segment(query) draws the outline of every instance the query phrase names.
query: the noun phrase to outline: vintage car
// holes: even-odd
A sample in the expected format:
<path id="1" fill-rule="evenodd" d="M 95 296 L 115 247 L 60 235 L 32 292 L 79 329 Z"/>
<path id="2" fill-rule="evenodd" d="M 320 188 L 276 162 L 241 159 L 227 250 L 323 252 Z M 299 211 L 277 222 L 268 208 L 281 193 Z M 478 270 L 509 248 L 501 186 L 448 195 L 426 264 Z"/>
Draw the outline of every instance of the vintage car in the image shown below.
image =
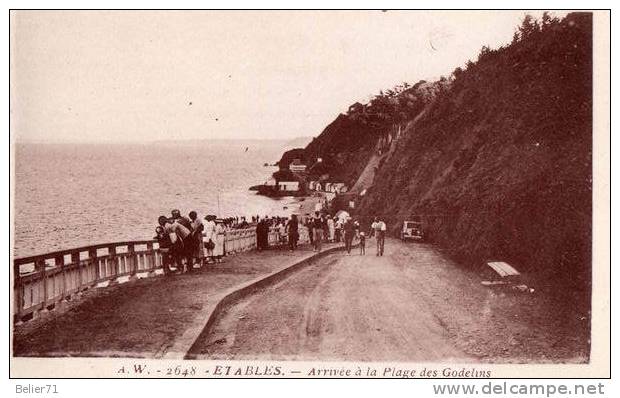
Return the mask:
<path id="1" fill-rule="evenodd" d="M 424 235 L 423 226 L 420 217 L 414 217 L 410 220 L 403 221 L 403 226 L 401 232 L 401 239 L 404 241 L 409 239 L 421 241 L 424 240 Z"/>

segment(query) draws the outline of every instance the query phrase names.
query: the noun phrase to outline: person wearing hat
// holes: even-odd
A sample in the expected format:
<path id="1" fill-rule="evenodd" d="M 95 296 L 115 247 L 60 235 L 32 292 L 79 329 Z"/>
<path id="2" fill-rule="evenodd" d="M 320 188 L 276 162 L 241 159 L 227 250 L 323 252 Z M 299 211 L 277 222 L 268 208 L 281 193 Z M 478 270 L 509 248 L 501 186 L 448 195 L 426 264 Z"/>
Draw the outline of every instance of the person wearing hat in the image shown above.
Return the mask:
<path id="1" fill-rule="evenodd" d="M 204 257 L 204 252 L 202 242 L 202 235 L 204 230 L 204 226 L 202 220 L 198 216 L 196 211 L 192 211 L 188 214 L 191 221 L 191 233 L 192 253 L 192 257 L 195 264 L 201 265 Z"/>
<path id="2" fill-rule="evenodd" d="M 160 225 L 169 236 L 172 244 L 171 251 L 173 257 L 176 263 L 177 270 L 183 270 L 183 258 L 189 261 L 187 253 L 186 241 L 192 231 L 185 227 L 175 220 L 168 219 L 164 216 L 160 216 L 158 220 Z"/>
<path id="3" fill-rule="evenodd" d="M 365 232 L 361 231 L 359 233 L 359 241 L 360 255 L 365 255 L 365 247 L 366 237 Z"/>
<path id="4" fill-rule="evenodd" d="M 269 221 L 268 217 L 264 217 L 266 218 L 261 219 L 258 224 L 256 229 L 257 243 L 257 249 L 260 251 L 269 249 Z"/>
<path id="5" fill-rule="evenodd" d="M 215 222 L 215 241 L 214 239 L 215 246 L 213 250 L 213 255 L 217 263 L 222 263 L 222 258 L 224 255 L 224 249 L 225 235 L 226 231 L 224 225 L 224 220 L 219 218 L 214 220 Z"/>
<path id="6" fill-rule="evenodd" d="M 216 231 L 215 216 L 212 215 L 208 215 L 205 217 L 204 228 L 203 245 L 205 249 L 205 263 L 211 263 L 215 262 L 214 253 L 213 253 L 215 246 L 216 235 Z"/>
<path id="7" fill-rule="evenodd" d="M 278 219 L 275 226 L 276 227 L 277 239 L 279 246 L 280 250 L 286 246 L 287 242 L 286 222 L 284 220 Z"/>
<path id="8" fill-rule="evenodd" d="M 164 275 L 168 275 L 171 273 L 170 266 L 173 262 L 173 245 L 169 234 L 165 232 L 164 227 L 160 225 L 156 227 L 156 235 L 154 238 L 158 243 L 160 253 L 162 257 L 162 264 Z M 164 216 L 164 225 L 167 220 Z"/>
<path id="9" fill-rule="evenodd" d="M 306 213 L 306 217 L 304 223 L 304 224 L 308 231 L 308 236 L 311 246 L 314 247 L 314 242 L 313 229 L 312 222 L 313 218 L 311 217 L 309 213 Z"/>
<path id="10" fill-rule="evenodd" d="M 263 241 L 262 236 L 263 230 L 264 220 L 261 219 L 257 217 L 256 232 L 256 247 L 258 251 L 262 251 L 263 249 Z"/>
<path id="11" fill-rule="evenodd" d="M 181 216 L 180 210 L 176 209 L 175 209 L 171 211 L 172 219 L 173 221 L 177 221 L 178 222 L 186 228 L 190 230 L 191 232 L 191 220 L 185 216 Z"/>
<path id="12" fill-rule="evenodd" d="M 385 240 L 385 236 L 387 228 L 386 224 L 380 217 L 375 217 L 373 222 L 371 226 L 371 234 L 375 236 L 376 242 L 376 256 L 383 256 L 384 250 Z"/>
<path id="13" fill-rule="evenodd" d="M 330 216 L 332 215 L 328 215 L 327 218 L 328 242 L 334 242 L 335 240 L 335 224 L 334 219 Z"/>
<path id="14" fill-rule="evenodd" d="M 181 215 L 180 210 L 176 209 L 171 211 L 172 219 L 171 218 L 172 224 L 179 237 L 183 242 L 183 251 L 182 255 L 185 259 L 186 267 L 186 271 L 189 272 L 193 269 L 193 236 L 191 235 L 192 229 L 191 221 L 186 217 Z"/>
<path id="15" fill-rule="evenodd" d="M 237 229 L 241 229 L 248 228 L 249 226 L 248 222 L 246 221 L 246 217 L 244 216 L 243 215 L 240 219 L 239 223 L 236 226 Z"/>
<path id="16" fill-rule="evenodd" d="M 313 236 L 314 250 L 320 252 L 322 247 L 322 243 L 324 234 L 325 223 L 323 217 L 318 210 L 317 212 L 316 210 L 315 215 L 312 220 L 312 230 Z"/>
<path id="17" fill-rule="evenodd" d="M 337 217 L 335 223 L 335 242 L 338 243 L 342 241 L 343 239 L 343 224 L 344 226 L 343 220 L 339 217 Z"/>
<path id="18" fill-rule="evenodd" d="M 288 241 L 290 250 L 293 251 L 297 248 L 299 237 L 299 225 L 298 218 L 296 214 L 292 214 L 291 219 L 287 223 L 286 227 L 288 235 Z"/>
<path id="19" fill-rule="evenodd" d="M 351 217 L 349 216 L 346 220 L 343 227 L 344 233 L 345 249 L 346 247 L 347 254 L 351 254 L 352 244 L 353 239 L 355 235 L 356 229 Z"/>

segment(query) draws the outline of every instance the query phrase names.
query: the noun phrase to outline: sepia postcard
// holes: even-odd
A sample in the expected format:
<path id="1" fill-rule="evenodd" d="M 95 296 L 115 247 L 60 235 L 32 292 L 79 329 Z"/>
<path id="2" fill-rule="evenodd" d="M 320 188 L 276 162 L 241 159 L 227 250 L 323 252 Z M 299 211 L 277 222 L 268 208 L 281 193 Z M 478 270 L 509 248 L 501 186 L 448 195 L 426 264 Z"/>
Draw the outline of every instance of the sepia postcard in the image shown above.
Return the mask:
<path id="1" fill-rule="evenodd" d="M 506 378 L 610 378 L 610 11 L 601 10 L 424 10 L 10 10 L 10 18 L 10 295 L 10 378 L 390 378 L 483 379 Z"/>

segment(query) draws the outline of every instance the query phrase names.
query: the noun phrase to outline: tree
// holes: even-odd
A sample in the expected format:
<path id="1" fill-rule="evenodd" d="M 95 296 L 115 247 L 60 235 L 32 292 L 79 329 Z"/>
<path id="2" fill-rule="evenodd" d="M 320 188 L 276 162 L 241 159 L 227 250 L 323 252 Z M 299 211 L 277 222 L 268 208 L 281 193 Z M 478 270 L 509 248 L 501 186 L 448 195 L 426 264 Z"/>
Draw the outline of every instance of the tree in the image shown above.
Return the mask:
<path id="1" fill-rule="evenodd" d="M 523 39 L 528 37 L 531 35 L 540 31 L 540 26 L 538 22 L 535 18 L 528 14 L 524 18 L 522 24 L 519 28 L 520 37 Z"/>
<path id="2" fill-rule="evenodd" d="M 544 11 L 542 17 L 542 25 L 541 30 L 547 29 L 550 26 L 559 22 L 559 19 L 556 17 L 551 17 L 550 13 L 548 11 Z"/>
<path id="3" fill-rule="evenodd" d="M 453 72 L 452 74 L 455 80 L 459 78 L 458 77 L 462 75 L 463 71 L 464 70 L 460 67 L 457 67 Z"/>
<path id="4" fill-rule="evenodd" d="M 484 58 L 491 53 L 491 50 L 489 46 L 485 45 L 481 48 L 481 50 L 478 57 L 478 61 L 479 61 Z"/>

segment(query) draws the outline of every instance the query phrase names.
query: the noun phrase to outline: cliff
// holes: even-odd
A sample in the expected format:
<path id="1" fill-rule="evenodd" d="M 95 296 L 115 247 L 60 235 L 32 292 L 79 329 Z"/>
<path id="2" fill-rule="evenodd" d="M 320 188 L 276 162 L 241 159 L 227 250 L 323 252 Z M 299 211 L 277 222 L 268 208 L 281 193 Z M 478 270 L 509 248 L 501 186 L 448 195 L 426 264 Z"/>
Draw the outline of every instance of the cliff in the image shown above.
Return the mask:
<path id="1" fill-rule="evenodd" d="M 510 262 L 523 271 L 536 273 L 546 280 L 567 282 L 568 286 L 587 287 L 590 279 L 591 258 L 592 162 L 592 23 L 590 13 L 569 14 L 563 21 L 545 19 L 540 23 L 527 19 L 510 46 L 496 50 L 482 49 L 478 62 L 469 64 L 466 70 L 456 70 L 450 89 L 440 94 L 419 119 L 406 130 L 391 156 L 379 170 L 373 186 L 358 208 L 361 214 L 384 214 L 394 233 L 404 218 L 414 214 L 423 214 L 430 234 L 438 245 L 473 264 L 492 259 Z"/>
<path id="2" fill-rule="evenodd" d="M 331 181 L 343 182 L 350 186 L 354 185 L 368 164 L 377 153 L 387 150 L 387 141 L 400 132 L 409 120 L 417 116 L 434 97 L 440 88 L 450 83 L 446 81 L 431 83 L 422 81 L 411 87 L 406 83 L 376 95 L 368 104 L 353 103 L 346 114 L 341 114 L 304 148 L 296 148 L 285 152 L 278 163 L 281 168 L 286 168 L 294 159 L 298 158 L 308 165 L 310 178 L 317 178 L 328 174 Z"/>
<path id="3" fill-rule="evenodd" d="M 421 82 L 413 86 L 404 85 L 377 96 L 368 104 L 353 104 L 347 114 L 340 115 L 304 149 L 298 149 L 294 155 L 311 164 L 320 156 L 326 163 L 312 177 L 328 172 L 331 179 L 338 179 L 356 187 L 354 194 L 367 189 L 366 195 L 357 197 L 356 215 L 366 224 L 374 214 L 382 214 L 395 236 L 404 220 L 421 214 L 429 235 L 436 244 L 474 268 L 491 259 L 507 261 L 522 271 L 540 276 L 542 280 L 567 283 L 580 289 L 589 290 L 591 248 L 592 124 L 592 21 L 589 13 L 573 13 L 561 20 L 544 16 L 540 22 L 526 17 L 510 45 L 494 50 L 484 47 L 477 61 L 455 70 L 452 76 L 433 83 Z M 292 156 L 285 156 L 280 163 L 286 165 Z"/>

